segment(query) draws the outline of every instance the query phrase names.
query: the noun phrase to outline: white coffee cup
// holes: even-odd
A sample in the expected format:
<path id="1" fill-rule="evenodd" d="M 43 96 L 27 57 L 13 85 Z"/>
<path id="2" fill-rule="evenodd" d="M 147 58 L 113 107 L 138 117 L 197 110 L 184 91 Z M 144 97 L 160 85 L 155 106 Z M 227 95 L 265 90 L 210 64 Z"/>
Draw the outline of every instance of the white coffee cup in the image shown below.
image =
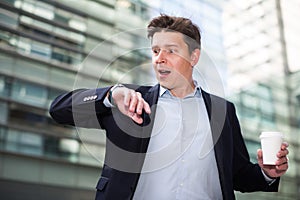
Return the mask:
<path id="1" fill-rule="evenodd" d="M 263 155 L 263 164 L 266 165 L 275 165 L 275 164 L 277 160 L 278 159 L 277 154 L 281 148 L 281 145 L 283 141 L 283 135 L 281 132 L 277 132 L 267 131 L 266 132 L 262 132 L 260 136 L 261 142 L 262 151 Z"/>

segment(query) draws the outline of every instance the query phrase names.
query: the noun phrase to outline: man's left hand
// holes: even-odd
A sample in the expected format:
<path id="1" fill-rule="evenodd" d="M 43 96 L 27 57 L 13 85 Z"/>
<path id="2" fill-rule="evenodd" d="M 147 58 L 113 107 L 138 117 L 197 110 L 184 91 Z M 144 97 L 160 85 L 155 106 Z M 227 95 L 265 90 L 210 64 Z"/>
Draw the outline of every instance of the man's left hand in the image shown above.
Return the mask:
<path id="1" fill-rule="evenodd" d="M 263 163 L 263 159 L 262 150 L 260 149 L 258 149 L 257 153 L 257 157 L 258 163 L 259 165 L 267 176 L 271 178 L 276 178 L 281 176 L 287 171 L 288 167 L 288 158 L 287 156 L 289 152 L 287 148 L 289 147 L 288 143 L 284 142 L 283 142 L 280 150 L 277 154 L 278 159 L 275 164 L 276 165 L 264 165 Z"/>

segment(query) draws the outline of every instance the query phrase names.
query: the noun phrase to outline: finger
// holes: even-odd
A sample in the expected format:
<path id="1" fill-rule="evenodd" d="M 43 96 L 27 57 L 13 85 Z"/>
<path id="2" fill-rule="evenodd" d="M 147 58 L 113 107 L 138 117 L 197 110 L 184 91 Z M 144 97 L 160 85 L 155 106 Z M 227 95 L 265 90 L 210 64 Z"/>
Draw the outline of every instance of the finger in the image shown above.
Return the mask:
<path id="1" fill-rule="evenodd" d="M 132 117 L 131 118 L 132 120 L 139 124 L 141 124 L 143 121 L 142 117 L 136 113 L 133 113 Z"/>
<path id="2" fill-rule="evenodd" d="M 282 171 L 286 171 L 288 168 L 288 163 L 284 163 L 280 165 L 276 165 L 276 169 Z"/>
<path id="3" fill-rule="evenodd" d="M 277 166 L 282 165 L 288 163 L 288 158 L 286 157 L 282 157 L 284 158 L 281 158 L 276 161 L 276 165 L 279 165 Z"/>
<path id="4" fill-rule="evenodd" d="M 151 113 L 151 109 L 149 105 L 142 97 L 141 93 L 137 92 L 136 95 L 137 93 L 138 100 L 138 104 L 137 106 L 136 111 L 140 116 L 142 113 L 143 109 L 144 109 L 146 113 L 150 114 Z"/>
<path id="5" fill-rule="evenodd" d="M 262 151 L 263 150 L 259 149 L 257 151 L 257 157 L 258 159 L 262 159 Z"/>
<path id="6" fill-rule="evenodd" d="M 258 163 L 262 168 L 263 164 L 263 158 L 262 151 L 263 150 L 259 149 L 257 151 L 257 161 Z"/>
<path id="7" fill-rule="evenodd" d="M 289 150 L 287 149 L 283 150 L 282 150 L 277 153 L 277 157 L 279 158 L 287 156 L 289 154 Z"/>
<path id="8" fill-rule="evenodd" d="M 136 109 L 136 113 L 139 115 L 143 114 L 142 113 L 142 111 L 144 107 L 144 100 L 139 92 L 136 93 L 138 101 L 137 104 Z"/>
<path id="9" fill-rule="evenodd" d="M 125 94 L 124 95 L 124 105 L 128 107 L 129 107 L 131 97 L 130 93 L 131 95 L 130 90 L 127 90 Z"/>
<path id="10" fill-rule="evenodd" d="M 144 109 L 147 114 L 151 114 L 151 109 L 149 105 L 145 100 L 144 103 Z"/>
<path id="11" fill-rule="evenodd" d="M 133 91 L 132 93 L 131 91 L 130 98 L 129 111 L 134 113 L 135 111 L 136 113 L 137 102 L 138 104 L 138 98 L 135 91 Z"/>
<path id="12" fill-rule="evenodd" d="M 289 144 L 287 142 L 283 142 L 281 146 L 281 149 L 284 150 L 288 148 Z"/>

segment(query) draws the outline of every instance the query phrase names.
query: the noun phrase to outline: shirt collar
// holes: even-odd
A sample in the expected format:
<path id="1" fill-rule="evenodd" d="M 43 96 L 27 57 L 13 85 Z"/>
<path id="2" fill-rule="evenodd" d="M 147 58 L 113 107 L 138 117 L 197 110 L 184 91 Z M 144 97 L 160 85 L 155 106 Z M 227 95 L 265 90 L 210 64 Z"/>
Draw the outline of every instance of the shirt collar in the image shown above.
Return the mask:
<path id="1" fill-rule="evenodd" d="M 184 98 L 191 97 L 201 97 L 201 88 L 198 84 L 197 81 L 194 80 L 195 87 L 194 91 L 190 94 L 189 94 Z M 159 96 L 160 97 L 166 96 L 170 96 L 173 97 L 173 96 L 169 90 L 160 85 Z"/>

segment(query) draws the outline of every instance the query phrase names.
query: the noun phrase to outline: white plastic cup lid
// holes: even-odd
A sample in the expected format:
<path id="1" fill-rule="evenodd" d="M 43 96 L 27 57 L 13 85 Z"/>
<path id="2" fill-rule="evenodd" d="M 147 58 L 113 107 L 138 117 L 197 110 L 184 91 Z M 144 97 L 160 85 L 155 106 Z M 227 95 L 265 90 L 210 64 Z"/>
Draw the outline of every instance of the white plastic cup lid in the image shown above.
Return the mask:
<path id="1" fill-rule="evenodd" d="M 264 132 L 262 132 L 260 136 L 260 138 L 271 137 L 279 137 L 283 138 L 283 134 L 280 132 L 275 132 L 269 131 L 271 132 L 266 131 Z"/>

